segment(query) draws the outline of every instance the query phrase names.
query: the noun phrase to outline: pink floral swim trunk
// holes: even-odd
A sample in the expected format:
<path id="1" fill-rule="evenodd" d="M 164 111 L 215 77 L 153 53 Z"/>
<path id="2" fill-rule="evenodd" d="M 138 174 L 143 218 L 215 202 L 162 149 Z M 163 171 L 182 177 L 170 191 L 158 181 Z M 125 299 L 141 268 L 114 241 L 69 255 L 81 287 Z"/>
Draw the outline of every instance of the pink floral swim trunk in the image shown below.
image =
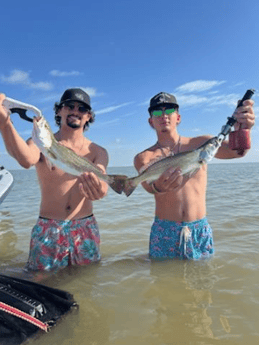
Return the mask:
<path id="1" fill-rule="evenodd" d="M 208 258 L 214 253 L 213 242 L 213 236 L 211 228 L 206 217 L 192 222 L 176 222 L 163 219 L 160 219 L 156 216 L 152 226 L 150 236 L 149 253 L 151 259 L 167 259 L 171 258 L 188 259 L 198 260 Z"/>
<path id="2" fill-rule="evenodd" d="M 76 220 L 55 220 L 39 217 L 35 226 L 33 227 L 31 236 L 29 257 L 26 268 L 29 270 L 46 270 L 48 271 L 63 268 L 69 265 L 86 265 L 100 260 L 100 249 L 99 251 L 100 239 L 99 229 L 94 214 L 90 216 Z"/>

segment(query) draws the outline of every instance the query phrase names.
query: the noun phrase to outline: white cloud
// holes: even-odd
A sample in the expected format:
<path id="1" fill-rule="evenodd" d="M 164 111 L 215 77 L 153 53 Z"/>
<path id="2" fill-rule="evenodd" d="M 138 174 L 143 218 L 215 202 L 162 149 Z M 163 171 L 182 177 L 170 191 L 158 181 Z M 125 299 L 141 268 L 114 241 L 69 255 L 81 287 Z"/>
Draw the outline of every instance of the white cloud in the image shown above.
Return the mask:
<path id="1" fill-rule="evenodd" d="M 189 106 L 200 105 L 198 104 L 204 103 L 208 101 L 208 98 L 206 97 L 202 97 L 194 95 L 176 95 L 177 101 L 180 106 L 180 107 Z"/>
<path id="2" fill-rule="evenodd" d="M 218 91 L 210 91 L 209 94 L 210 95 L 218 94 L 220 92 Z"/>
<path id="3" fill-rule="evenodd" d="M 35 83 L 31 81 L 30 77 L 28 72 L 25 72 L 21 70 L 16 70 L 11 71 L 10 76 L 1 76 L 0 79 L 2 83 L 13 84 L 20 84 L 33 89 L 50 90 L 54 87 L 53 86 L 52 83 L 46 82 L 39 82 Z"/>
<path id="4" fill-rule="evenodd" d="M 86 92 L 90 97 L 93 97 L 97 95 L 97 92 L 95 88 L 87 87 L 79 87 Z"/>
<path id="5" fill-rule="evenodd" d="M 127 102 L 129 103 L 125 103 L 115 106 L 108 107 L 94 112 L 97 113 L 95 114 L 99 114 L 98 115 L 107 113 L 112 112 L 122 107 L 132 104 L 134 102 Z"/>
<path id="6" fill-rule="evenodd" d="M 226 82 L 224 81 L 213 81 L 201 80 L 197 80 L 195 81 L 186 83 L 176 88 L 176 92 L 199 92 L 209 90 L 214 87 L 222 84 Z"/>
<path id="7" fill-rule="evenodd" d="M 241 97 L 237 94 L 230 94 L 226 95 L 224 94 L 218 96 L 210 97 L 208 101 L 210 105 L 215 106 L 225 104 L 223 105 L 227 105 L 231 107 L 235 107 L 236 106 L 238 101 L 240 98 Z"/>
<path id="8" fill-rule="evenodd" d="M 53 87 L 53 85 L 52 84 L 48 82 L 44 82 L 32 83 L 31 82 L 27 85 L 31 88 L 35 89 L 39 89 L 47 91 L 52 89 Z"/>
<path id="9" fill-rule="evenodd" d="M 53 70 L 49 72 L 49 74 L 55 77 L 60 77 L 77 76 L 81 75 L 83 74 L 78 71 L 71 71 L 69 72 L 65 71 Z"/>
<path id="10" fill-rule="evenodd" d="M 185 95 L 179 94 L 178 96 L 176 93 L 176 97 L 179 104 L 181 108 L 184 107 L 195 106 L 203 104 L 209 107 L 214 106 L 222 105 L 226 105 L 231 107 L 235 107 L 237 104 L 238 99 L 240 99 L 240 95 L 236 94 L 227 94 L 229 95 L 224 94 L 215 96 L 199 96 L 191 94 Z"/>
<path id="11" fill-rule="evenodd" d="M 238 82 L 240 83 L 236 83 L 233 87 L 236 87 L 241 86 L 245 84 L 245 82 Z"/>
<path id="12" fill-rule="evenodd" d="M 29 74 L 20 70 L 14 70 L 10 73 L 12 74 L 8 77 L 1 76 L 2 83 L 3 82 L 12 84 L 27 83 L 29 79 Z"/>

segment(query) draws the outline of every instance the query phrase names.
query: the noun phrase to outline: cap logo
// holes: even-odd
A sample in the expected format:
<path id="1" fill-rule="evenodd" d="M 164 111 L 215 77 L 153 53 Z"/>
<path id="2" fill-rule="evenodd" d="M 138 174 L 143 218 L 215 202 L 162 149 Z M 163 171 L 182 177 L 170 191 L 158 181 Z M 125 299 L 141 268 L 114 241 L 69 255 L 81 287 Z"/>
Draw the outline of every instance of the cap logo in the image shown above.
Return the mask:
<path id="1" fill-rule="evenodd" d="M 77 93 L 75 94 L 76 98 L 81 99 L 83 102 L 84 100 L 84 96 L 81 94 Z"/>
<path id="2" fill-rule="evenodd" d="M 159 99 L 159 103 L 160 101 L 161 103 L 165 101 L 164 97 L 160 97 Z"/>

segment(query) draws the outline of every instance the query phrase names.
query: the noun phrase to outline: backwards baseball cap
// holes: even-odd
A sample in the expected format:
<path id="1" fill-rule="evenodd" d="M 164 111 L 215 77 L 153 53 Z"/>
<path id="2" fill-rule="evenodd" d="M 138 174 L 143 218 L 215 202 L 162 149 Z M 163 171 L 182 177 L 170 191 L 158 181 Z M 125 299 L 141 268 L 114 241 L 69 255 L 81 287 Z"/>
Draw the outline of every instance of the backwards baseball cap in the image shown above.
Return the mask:
<path id="1" fill-rule="evenodd" d="M 178 107 L 180 107 L 179 106 L 175 97 L 171 94 L 164 92 L 160 92 L 152 98 L 151 97 L 150 104 L 150 105 L 148 109 L 149 112 L 153 109 L 159 106 L 164 105 L 174 105 Z"/>
<path id="2" fill-rule="evenodd" d="M 72 89 L 67 89 L 62 96 L 60 100 L 60 104 L 59 105 L 63 104 L 64 102 L 73 101 L 80 102 L 84 104 L 91 109 L 90 101 L 90 97 L 89 96 L 86 92 L 79 88 L 74 88 Z"/>

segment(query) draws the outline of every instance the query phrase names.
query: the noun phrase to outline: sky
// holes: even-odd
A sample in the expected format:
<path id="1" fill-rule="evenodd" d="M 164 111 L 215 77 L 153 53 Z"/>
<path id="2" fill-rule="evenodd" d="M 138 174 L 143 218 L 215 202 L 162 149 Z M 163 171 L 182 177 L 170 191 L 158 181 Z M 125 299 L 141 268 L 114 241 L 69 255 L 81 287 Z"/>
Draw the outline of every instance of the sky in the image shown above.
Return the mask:
<path id="1" fill-rule="evenodd" d="M 134 156 L 156 142 L 156 133 L 148 124 L 148 108 L 150 98 L 162 91 L 174 94 L 178 100 L 182 121 L 178 129 L 181 135 L 190 137 L 208 134 L 217 135 L 235 109 L 238 100 L 242 98 L 247 89 L 253 88 L 258 91 L 254 96 L 257 123 L 252 130 L 252 147 L 246 157 L 230 162 L 259 162 L 259 128 L 258 121 L 259 105 L 259 20 L 259 1 L 255 0 L 246 3 L 240 0 L 180 0 L 138 0 L 52 1 L 46 0 L 42 2 L 10 0 L 1 4 L 0 32 L 1 36 L 0 63 L 0 92 L 11 98 L 34 105 L 42 111 L 54 132 L 58 129 L 54 121 L 53 106 L 67 88 L 80 87 L 89 93 L 96 119 L 85 134 L 89 139 L 106 148 L 109 154 L 109 166 L 132 166 Z M 25 139 L 31 136 L 32 124 L 22 120 L 14 113 L 12 120 L 19 134 Z M 7 169 L 16 169 L 20 166 L 7 154 L 2 138 L 0 136 L 0 165 L 4 165 Z"/>

